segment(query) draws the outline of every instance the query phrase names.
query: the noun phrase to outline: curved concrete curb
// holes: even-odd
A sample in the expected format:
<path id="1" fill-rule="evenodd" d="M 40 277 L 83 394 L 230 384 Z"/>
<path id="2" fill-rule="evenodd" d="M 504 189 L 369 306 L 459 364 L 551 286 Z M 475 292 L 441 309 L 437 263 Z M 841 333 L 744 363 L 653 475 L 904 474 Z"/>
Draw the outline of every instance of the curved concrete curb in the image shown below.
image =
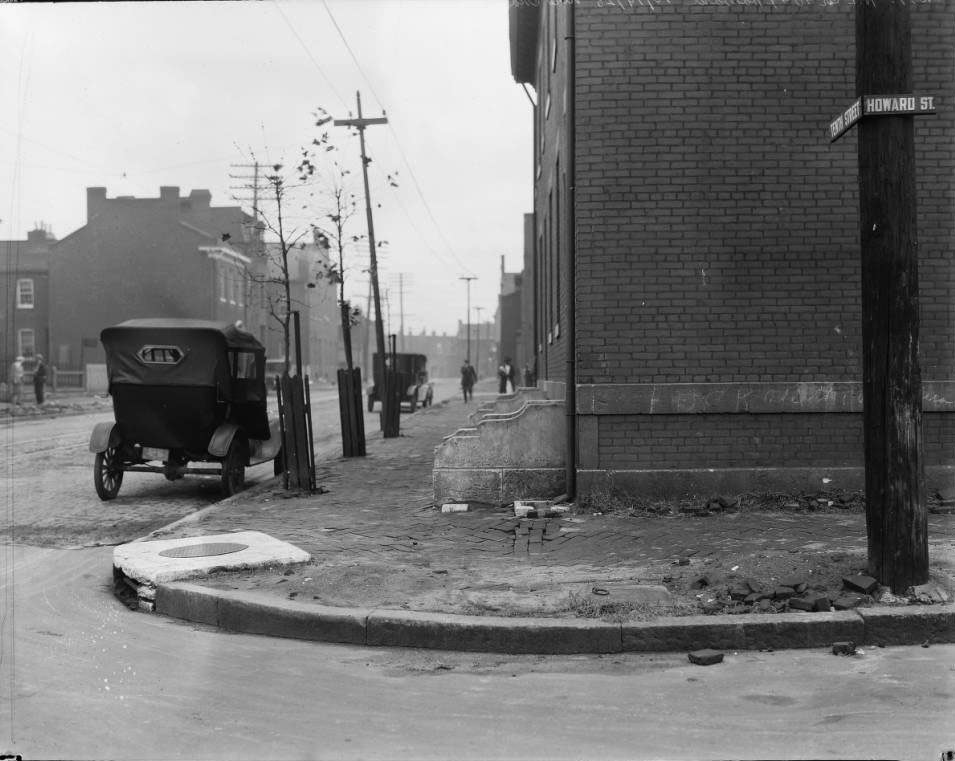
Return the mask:
<path id="1" fill-rule="evenodd" d="M 862 645 L 916 645 L 928 642 L 935 644 L 955 642 L 955 605 L 863 608 L 855 611 L 674 617 L 651 622 L 618 624 L 580 619 L 486 617 L 365 608 L 338 608 L 279 599 L 269 595 L 213 589 L 195 583 L 176 582 L 156 586 L 155 612 L 232 631 L 325 642 L 386 647 L 408 647 L 462 651 L 546 654 L 691 651 L 705 648 L 743 650 L 827 647 L 836 641 L 850 641 Z"/>

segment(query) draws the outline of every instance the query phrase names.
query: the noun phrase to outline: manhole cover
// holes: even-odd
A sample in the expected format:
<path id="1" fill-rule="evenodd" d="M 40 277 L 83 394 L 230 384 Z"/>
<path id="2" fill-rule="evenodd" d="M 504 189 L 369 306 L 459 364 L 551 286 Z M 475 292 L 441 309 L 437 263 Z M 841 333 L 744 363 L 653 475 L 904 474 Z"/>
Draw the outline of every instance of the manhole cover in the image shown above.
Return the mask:
<path id="1" fill-rule="evenodd" d="M 223 555 L 234 553 L 247 549 L 248 545 L 236 543 L 201 543 L 171 548 L 160 552 L 159 555 L 172 558 L 188 558 L 203 557 Z"/>

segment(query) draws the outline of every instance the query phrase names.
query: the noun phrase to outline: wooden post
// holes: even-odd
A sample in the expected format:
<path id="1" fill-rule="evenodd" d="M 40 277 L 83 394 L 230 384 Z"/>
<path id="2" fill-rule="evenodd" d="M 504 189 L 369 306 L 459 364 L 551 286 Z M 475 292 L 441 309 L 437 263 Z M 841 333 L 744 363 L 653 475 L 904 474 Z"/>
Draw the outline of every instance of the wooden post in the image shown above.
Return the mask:
<path id="1" fill-rule="evenodd" d="M 871 575 L 897 593 L 928 580 L 927 520 L 922 457 L 922 407 L 919 359 L 919 303 L 913 115 L 895 115 L 861 120 L 858 144 L 860 200 L 864 431 L 868 568 Z M 856 2 L 856 95 L 912 93 L 911 32 L 909 5 L 897 2 Z"/>

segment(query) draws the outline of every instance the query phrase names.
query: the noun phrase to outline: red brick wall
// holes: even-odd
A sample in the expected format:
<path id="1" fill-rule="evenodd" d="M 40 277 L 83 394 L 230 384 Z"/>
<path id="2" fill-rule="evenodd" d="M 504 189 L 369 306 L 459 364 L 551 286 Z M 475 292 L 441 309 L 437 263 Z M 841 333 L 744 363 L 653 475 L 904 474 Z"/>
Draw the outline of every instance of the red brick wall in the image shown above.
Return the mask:
<path id="1" fill-rule="evenodd" d="M 585 383 L 856 379 L 860 371 L 858 215 L 855 132 L 831 145 L 824 132 L 830 118 L 854 98 L 853 10 L 846 5 L 700 6 L 677 2 L 626 12 L 617 7 L 577 6 L 577 158 L 579 382 Z M 913 9 L 917 89 L 943 96 L 939 115 L 918 120 L 919 212 L 923 289 L 923 367 L 928 377 L 953 376 L 952 310 L 955 303 L 955 270 L 952 266 L 953 128 L 952 70 L 954 42 L 950 6 L 934 3 Z"/>
<path id="2" fill-rule="evenodd" d="M 576 2 L 576 57 L 577 383 L 582 384 L 861 381 L 860 301 L 856 130 L 831 144 L 826 131 L 831 118 L 855 99 L 854 9 L 847 3 L 804 2 L 751 4 L 679 0 L 671 2 Z M 608 409 L 578 417 L 580 467 L 593 473 L 660 469 L 857 467 L 862 465 L 861 420 L 858 413 L 670 414 L 616 414 Z M 955 379 L 955 212 L 955 2 L 942 0 L 912 5 L 915 91 L 939 96 L 938 115 L 916 119 L 923 379 Z M 945 411 L 924 414 L 925 465 L 951 467 L 955 458 L 955 418 Z M 536 206 L 538 231 L 554 181 L 551 171 L 567 129 L 546 121 Z M 560 381 L 561 344 L 545 351 L 549 373 Z M 549 50 L 546 34 L 538 49 Z"/>
<path id="3" fill-rule="evenodd" d="M 567 81 L 566 4 L 541 2 L 540 7 L 540 25 L 537 67 L 538 77 L 536 88 L 537 104 L 534 115 L 536 132 L 534 166 L 536 188 L 533 226 L 535 244 L 536 336 L 538 379 L 562 383 L 566 380 L 568 282 L 568 195 L 566 176 L 569 166 L 567 142 L 569 109 L 565 93 Z"/>
<path id="4" fill-rule="evenodd" d="M 78 366 L 81 358 L 87 362 L 103 362 L 102 348 L 81 347 L 83 338 L 96 339 L 103 328 L 126 319 L 142 317 L 183 317 L 207 319 L 239 319 L 245 315 L 222 307 L 217 300 L 214 262 L 198 250 L 199 246 L 213 246 L 216 242 L 179 223 L 184 220 L 215 235 L 230 233 L 236 241 L 240 236 L 238 209 L 234 221 L 216 215 L 225 210 L 213 209 L 203 218 L 181 212 L 180 200 L 138 199 L 103 199 L 91 206 L 91 217 L 85 226 L 58 242 L 51 258 L 51 352 L 55 356 L 61 346 L 69 346 L 73 365 Z"/>

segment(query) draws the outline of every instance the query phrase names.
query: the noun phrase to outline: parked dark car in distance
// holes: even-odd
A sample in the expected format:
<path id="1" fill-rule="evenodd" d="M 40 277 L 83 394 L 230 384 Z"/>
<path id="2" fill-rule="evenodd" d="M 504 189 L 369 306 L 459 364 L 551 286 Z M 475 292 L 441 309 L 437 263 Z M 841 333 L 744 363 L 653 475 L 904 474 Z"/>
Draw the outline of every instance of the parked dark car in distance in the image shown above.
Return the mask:
<path id="1" fill-rule="evenodd" d="M 394 356 L 396 369 L 399 375 L 399 384 L 402 390 L 401 402 L 410 412 L 414 412 L 419 404 L 423 407 L 431 406 L 433 399 L 433 385 L 428 379 L 426 354 L 398 353 L 394 355 L 386 355 L 389 360 Z M 380 402 L 383 388 L 382 364 L 377 353 L 373 357 L 374 374 L 372 383 L 368 389 L 368 411 L 373 412 L 375 401 Z"/>

